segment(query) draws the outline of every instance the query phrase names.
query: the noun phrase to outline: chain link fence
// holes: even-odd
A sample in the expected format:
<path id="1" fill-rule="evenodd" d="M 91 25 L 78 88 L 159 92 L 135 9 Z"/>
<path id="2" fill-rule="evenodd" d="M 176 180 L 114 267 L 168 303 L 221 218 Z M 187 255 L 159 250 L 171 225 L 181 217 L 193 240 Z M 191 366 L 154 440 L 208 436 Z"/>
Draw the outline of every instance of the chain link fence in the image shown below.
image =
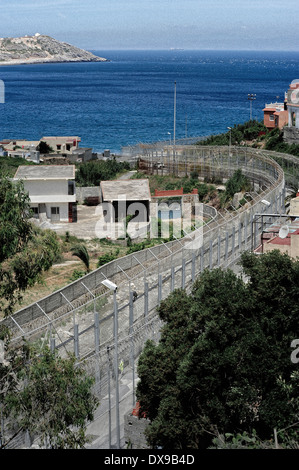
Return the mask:
<path id="1" fill-rule="evenodd" d="M 253 188 L 246 204 L 222 215 L 210 206 L 201 205 L 201 213 L 208 222 L 187 233 L 185 237 L 131 254 L 111 262 L 47 297 L 19 311 L 2 321 L 12 332 L 12 345 L 16 345 L 24 338 L 32 342 L 37 341 L 48 344 L 63 356 L 74 352 L 79 365 L 95 378 L 94 391 L 100 400 L 109 393 L 115 393 L 118 382 L 118 365 L 120 360 L 133 371 L 133 395 L 136 375 L 135 364 L 147 340 L 158 341 L 162 324 L 157 313 L 157 306 L 175 289 L 181 288 L 190 290 L 194 281 L 205 269 L 234 267 L 244 249 L 254 251 L 259 241 L 259 236 L 263 229 L 263 223 L 274 222 L 278 214 L 284 214 L 284 198 L 285 184 L 283 170 L 275 161 L 262 153 L 251 149 L 203 148 L 198 145 L 173 154 L 148 148 L 139 163 L 140 168 L 148 173 L 185 175 L 195 170 L 206 181 L 225 181 L 239 168 L 251 181 Z M 116 291 L 110 291 L 102 283 L 106 278 L 118 286 Z M 255 214 L 264 214 L 263 218 L 255 224 Z"/>

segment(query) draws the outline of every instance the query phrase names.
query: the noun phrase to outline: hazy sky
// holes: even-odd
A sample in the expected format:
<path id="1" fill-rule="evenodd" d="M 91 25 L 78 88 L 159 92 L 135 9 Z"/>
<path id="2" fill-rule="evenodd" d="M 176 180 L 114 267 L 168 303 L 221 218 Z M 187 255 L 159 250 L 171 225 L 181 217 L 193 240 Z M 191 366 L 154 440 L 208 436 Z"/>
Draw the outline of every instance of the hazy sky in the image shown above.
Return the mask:
<path id="1" fill-rule="evenodd" d="M 270 50 L 299 50 L 299 0 L 289 0 L 285 2 L 277 0 L 139 0 L 0 0 L 1 9 L 0 18 L 0 36 L 5 37 L 32 35 L 38 32 L 86 49 L 102 50 L 113 49 L 165 49 L 174 48 L 197 49 Z"/>

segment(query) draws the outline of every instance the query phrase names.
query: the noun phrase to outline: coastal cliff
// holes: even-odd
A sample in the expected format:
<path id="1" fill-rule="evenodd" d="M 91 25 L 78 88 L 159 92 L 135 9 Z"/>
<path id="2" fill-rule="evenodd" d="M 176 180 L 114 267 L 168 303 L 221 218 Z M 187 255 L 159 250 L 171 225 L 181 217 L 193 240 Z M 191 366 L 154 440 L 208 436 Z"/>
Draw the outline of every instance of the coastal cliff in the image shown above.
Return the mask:
<path id="1" fill-rule="evenodd" d="M 108 60 L 97 56 L 87 51 L 71 45 L 67 43 L 61 42 L 49 36 L 43 35 L 37 33 L 33 36 L 27 36 L 16 38 L 0 38 L 0 65 L 29 64 L 40 63 L 63 62 L 103 62 Z"/>

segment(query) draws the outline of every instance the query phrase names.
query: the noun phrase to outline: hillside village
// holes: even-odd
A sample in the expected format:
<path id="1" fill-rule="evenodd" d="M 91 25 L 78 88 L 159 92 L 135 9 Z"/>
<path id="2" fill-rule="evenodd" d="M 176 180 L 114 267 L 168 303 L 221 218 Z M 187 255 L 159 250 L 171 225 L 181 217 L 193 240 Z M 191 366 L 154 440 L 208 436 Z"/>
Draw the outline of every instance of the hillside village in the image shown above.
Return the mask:
<path id="1" fill-rule="evenodd" d="M 295 156 L 299 143 L 298 105 L 293 101 L 299 84 L 291 84 L 283 103 L 265 104 L 263 123 L 252 121 L 230 129 L 227 133 L 198 143 L 194 148 L 198 151 L 198 159 L 188 156 L 188 146 L 176 146 L 176 165 L 169 161 L 174 148 L 164 142 L 158 154 L 141 154 L 127 162 L 105 150 L 102 154 L 94 153 L 92 148 L 80 147 L 80 136 L 45 136 L 38 140 L 5 139 L 0 142 L 0 171 L 10 167 L 9 181 L 15 184 L 21 183 L 28 194 L 31 214 L 30 223 L 43 231 L 49 230 L 56 234 L 61 255 L 44 274 L 44 285 L 30 285 L 14 308 L 17 320 L 22 311 L 36 319 L 42 312 L 47 318 L 52 312 L 49 305 L 55 305 L 54 316 L 58 319 L 62 311 L 69 314 L 81 306 L 82 321 L 86 321 L 91 300 L 95 303 L 100 291 L 100 305 L 108 309 L 111 300 L 101 284 L 93 291 L 88 279 L 96 279 L 97 273 L 108 281 L 108 276 L 120 284 L 117 300 L 122 309 L 127 308 L 130 314 L 145 311 L 149 313 L 147 283 L 151 282 L 159 304 L 163 292 L 172 293 L 176 284 L 185 289 L 186 262 L 190 264 L 189 282 L 194 282 L 195 258 L 181 259 L 185 243 L 188 254 L 188 238 L 198 243 L 196 236 L 204 226 L 220 229 L 215 239 L 211 238 L 199 256 L 198 245 L 194 245 L 201 264 L 197 268 L 201 274 L 205 267 L 231 266 L 243 250 L 243 243 L 256 256 L 278 251 L 296 260 L 299 254 L 299 188 L 288 182 L 288 206 L 284 187 L 283 172 L 276 164 L 276 158 L 291 157 L 291 150 Z M 143 432 L 148 421 L 138 401 L 133 411 L 125 416 L 125 439 L 134 447 L 146 447 L 145 441 L 136 430 L 141 425 Z M 248 149 L 248 155 L 243 162 L 245 168 L 256 159 L 257 165 L 264 165 L 261 173 L 253 167 L 252 181 L 237 168 L 230 176 L 219 167 L 218 156 L 213 153 L 213 145 L 220 146 L 219 155 L 228 165 L 238 159 L 238 146 Z M 74 338 L 73 328 L 64 319 L 64 329 L 58 331 L 65 342 Z M 260 219 L 249 221 L 247 215 L 256 204 L 259 210 Z M 180 269 L 176 272 L 173 265 L 164 280 L 160 269 L 169 270 L 169 263 L 178 262 Z M 264 223 L 269 207 L 274 211 L 266 225 Z M 216 177 L 211 168 L 215 159 L 218 173 Z M 157 227 L 157 233 L 151 238 L 153 226 Z M 9 166 L 11 162 L 20 162 L 17 167 Z M 129 299 L 127 294 L 127 281 L 129 281 Z M 202 148 L 208 148 L 206 158 Z M 294 179 L 298 182 L 298 173 L 294 173 Z M 176 276 L 181 268 L 179 283 Z M 163 224 L 169 229 L 163 233 Z M 131 359 L 126 359 L 125 365 L 129 365 Z M 275 189 L 270 193 L 268 184 Z M 66 303 L 60 304 L 62 298 L 66 299 Z M 295 162 L 292 168 L 297 171 Z"/>

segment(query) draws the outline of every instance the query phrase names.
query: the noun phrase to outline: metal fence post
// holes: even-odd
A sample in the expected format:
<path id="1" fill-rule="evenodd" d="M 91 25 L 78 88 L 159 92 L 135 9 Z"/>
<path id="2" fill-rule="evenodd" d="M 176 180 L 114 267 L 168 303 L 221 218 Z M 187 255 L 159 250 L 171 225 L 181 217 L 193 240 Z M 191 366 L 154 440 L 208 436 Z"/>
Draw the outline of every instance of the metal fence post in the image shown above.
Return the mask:
<path id="1" fill-rule="evenodd" d="M 204 246 L 201 247 L 200 262 L 200 271 L 203 272 L 204 268 Z"/>
<path id="2" fill-rule="evenodd" d="M 238 233 L 238 252 L 240 252 L 242 247 L 242 226 L 241 222 L 239 222 Z"/>
<path id="3" fill-rule="evenodd" d="M 95 344 L 95 350 L 98 354 L 100 342 L 100 335 L 99 318 L 99 313 L 97 312 L 95 312 L 94 317 L 94 326 Z"/>
<path id="4" fill-rule="evenodd" d="M 144 316 L 147 316 L 148 314 L 148 282 L 144 282 Z"/>
<path id="5" fill-rule="evenodd" d="M 244 234 L 244 250 L 246 250 L 247 244 L 247 233 L 248 219 L 246 213 L 245 215 L 245 219 Z"/>
<path id="6" fill-rule="evenodd" d="M 211 271 L 213 267 L 213 242 L 214 241 L 210 240 L 209 247 L 209 265 Z"/>
<path id="7" fill-rule="evenodd" d="M 158 279 L 158 303 L 160 303 L 162 299 L 162 276 L 163 275 L 159 274 Z"/>
<path id="8" fill-rule="evenodd" d="M 175 269 L 173 265 L 171 268 L 171 292 L 173 292 L 175 287 Z"/>
<path id="9" fill-rule="evenodd" d="M 182 289 L 185 289 L 185 277 L 186 263 L 185 259 L 183 259 L 182 264 L 182 281 L 181 283 Z"/>
<path id="10" fill-rule="evenodd" d="M 79 326 L 80 325 L 76 324 L 74 326 L 74 347 L 75 357 L 78 358 L 79 358 Z"/>
<path id="11" fill-rule="evenodd" d="M 134 407 L 135 403 L 135 390 L 134 385 L 135 381 L 134 352 L 134 342 L 133 333 L 134 313 L 133 296 L 133 292 L 130 292 L 129 309 L 129 333 L 131 341 L 131 357 L 132 377 L 132 404 Z"/>
<path id="12" fill-rule="evenodd" d="M 235 226 L 233 226 L 232 229 L 232 259 L 234 259 L 235 249 Z"/>
<path id="13" fill-rule="evenodd" d="M 95 377 L 96 383 L 99 383 L 100 381 L 100 369 L 98 359 L 99 350 L 100 340 L 100 333 L 99 320 L 99 316 L 98 312 L 95 312 L 94 317 L 94 325 L 95 345 L 95 349 L 97 357 L 95 369 Z"/>
<path id="14" fill-rule="evenodd" d="M 195 255 L 193 252 L 192 257 L 192 261 L 191 274 L 192 284 L 195 280 L 195 263 L 196 257 L 195 259 Z"/>
<path id="15" fill-rule="evenodd" d="M 55 338 L 51 338 L 50 343 L 50 349 L 53 354 L 55 351 Z"/>
<path id="16" fill-rule="evenodd" d="M 225 245 L 225 261 L 227 261 L 228 257 L 228 250 L 229 240 L 229 236 L 228 232 L 226 232 Z"/>

